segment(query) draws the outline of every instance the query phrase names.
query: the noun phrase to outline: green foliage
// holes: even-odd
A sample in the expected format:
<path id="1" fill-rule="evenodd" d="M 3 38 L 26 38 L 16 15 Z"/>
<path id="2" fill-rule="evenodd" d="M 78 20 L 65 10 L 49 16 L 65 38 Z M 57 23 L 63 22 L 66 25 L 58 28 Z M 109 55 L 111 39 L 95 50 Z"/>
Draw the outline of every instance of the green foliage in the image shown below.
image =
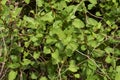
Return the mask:
<path id="1" fill-rule="evenodd" d="M 120 14 L 120 8 L 119 6 L 120 2 L 117 0 L 15 0 L 17 1 L 11 0 L 0 0 L 0 80 L 119 80 L 120 78 L 120 57 L 119 59 L 120 53 Z"/>
<path id="2" fill-rule="evenodd" d="M 9 72 L 8 79 L 9 80 L 15 80 L 16 76 L 17 76 L 17 72 L 12 70 Z"/>
<path id="3" fill-rule="evenodd" d="M 25 2 L 25 3 L 29 4 L 30 2 L 30 0 L 24 0 Z"/>

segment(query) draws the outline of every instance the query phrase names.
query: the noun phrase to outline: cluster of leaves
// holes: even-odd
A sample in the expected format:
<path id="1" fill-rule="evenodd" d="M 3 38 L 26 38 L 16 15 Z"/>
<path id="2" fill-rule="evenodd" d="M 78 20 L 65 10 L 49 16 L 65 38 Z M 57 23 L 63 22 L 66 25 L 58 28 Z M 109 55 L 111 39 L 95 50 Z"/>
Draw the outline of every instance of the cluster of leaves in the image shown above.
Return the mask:
<path id="1" fill-rule="evenodd" d="M 15 0 L 17 1 L 11 0 L 0 0 L 0 80 L 120 80 L 120 51 L 120 19 L 119 15 L 120 13 L 119 0 Z"/>

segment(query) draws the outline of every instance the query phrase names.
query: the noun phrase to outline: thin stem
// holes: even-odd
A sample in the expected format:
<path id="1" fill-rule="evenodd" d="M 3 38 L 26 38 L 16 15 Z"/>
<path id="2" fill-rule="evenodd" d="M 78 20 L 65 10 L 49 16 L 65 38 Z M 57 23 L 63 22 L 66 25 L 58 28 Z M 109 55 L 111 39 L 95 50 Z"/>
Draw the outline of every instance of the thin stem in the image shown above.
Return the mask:
<path id="1" fill-rule="evenodd" d="M 1 76 L 5 66 L 6 58 L 7 54 L 7 50 L 6 43 L 4 37 L 2 33 L 2 31 L 1 29 L 2 39 L 4 47 L 4 61 L 2 62 L 2 66 L 0 72 L 0 76 Z"/>
<path id="2" fill-rule="evenodd" d="M 77 50 L 75 51 L 82 55 L 86 57 L 93 62 L 102 73 L 105 74 L 108 79 L 111 80 L 111 79 L 106 72 L 102 70 L 96 62 L 87 55 Z"/>
<path id="3" fill-rule="evenodd" d="M 7 51 L 7 49 L 5 39 L 2 33 L 3 33 L 1 29 L 1 31 L 2 39 L 4 47 L 4 63 L 6 61 Z"/>
<path id="4" fill-rule="evenodd" d="M 58 74 L 59 80 L 62 80 L 61 73 L 61 68 L 59 64 L 58 65 Z"/>
<path id="5" fill-rule="evenodd" d="M 5 63 L 3 61 L 2 64 L 0 72 L 0 78 L 2 74 L 4 69 Z"/>
<path id="6" fill-rule="evenodd" d="M 23 75 L 21 69 L 20 72 L 20 80 L 23 80 Z"/>
<path id="7" fill-rule="evenodd" d="M 87 12 L 87 13 L 96 18 L 103 20 L 103 18 L 95 15 L 91 13 L 88 11 Z"/>
<path id="8" fill-rule="evenodd" d="M 4 80 L 3 79 L 6 74 L 8 70 L 8 68 L 6 69 L 5 70 L 2 76 L 0 76 L 0 80 Z"/>

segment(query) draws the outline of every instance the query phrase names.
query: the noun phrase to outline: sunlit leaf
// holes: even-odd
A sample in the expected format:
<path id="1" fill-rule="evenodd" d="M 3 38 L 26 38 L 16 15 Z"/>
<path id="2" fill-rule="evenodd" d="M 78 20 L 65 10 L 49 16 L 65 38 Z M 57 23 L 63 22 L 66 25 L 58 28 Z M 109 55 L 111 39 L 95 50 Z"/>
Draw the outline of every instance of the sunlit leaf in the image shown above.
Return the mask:
<path id="1" fill-rule="evenodd" d="M 94 59 L 90 60 L 88 60 L 88 67 L 93 70 L 96 70 L 97 67 L 95 63 Z"/>
<path id="2" fill-rule="evenodd" d="M 109 47 L 106 47 L 105 49 L 106 53 L 113 53 L 114 52 L 113 48 Z"/>
<path id="3" fill-rule="evenodd" d="M 75 78 L 80 78 L 80 74 L 74 74 Z"/>
<path id="4" fill-rule="evenodd" d="M 78 19 L 74 19 L 73 23 L 72 23 L 74 27 L 79 28 L 83 28 L 85 25 L 82 20 Z"/>
<path id="5" fill-rule="evenodd" d="M 38 7 L 39 7 L 43 6 L 44 0 L 36 0 L 36 3 Z"/>
<path id="6" fill-rule="evenodd" d="M 30 40 L 31 38 L 31 41 L 35 42 L 39 39 L 34 36 L 31 36 Z"/>
<path id="7" fill-rule="evenodd" d="M 53 15 L 52 17 L 52 12 L 50 12 L 46 14 L 42 17 L 41 16 L 41 20 L 51 22 L 54 20 Z"/>
<path id="8" fill-rule="evenodd" d="M 52 53 L 51 52 L 50 48 L 49 48 L 45 46 L 44 49 L 43 53 L 44 52 L 46 54 Z"/>
<path id="9" fill-rule="evenodd" d="M 38 52 L 34 52 L 33 55 L 34 59 L 38 59 L 40 55 L 40 53 Z"/>
<path id="10" fill-rule="evenodd" d="M 21 67 L 20 66 L 20 64 L 18 63 L 10 63 L 8 66 L 9 68 L 14 69 Z"/>
<path id="11" fill-rule="evenodd" d="M 53 54 L 52 52 L 52 57 L 55 61 L 54 60 L 55 63 L 53 64 L 59 63 L 61 59 L 59 53 L 57 49 Z"/>
<path id="12" fill-rule="evenodd" d="M 97 0 L 88 0 L 91 2 L 89 3 L 96 4 L 97 4 Z"/>
<path id="13" fill-rule="evenodd" d="M 22 65 L 27 65 L 31 64 L 31 60 L 27 59 L 23 59 Z"/>
<path id="14" fill-rule="evenodd" d="M 37 75 L 35 73 L 31 73 L 31 79 L 37 79 Z"/>
<path id="15" fill-rule="evenodd" d="M 3 5 L 5 5 L 7 1 L 8 0 L 2 0 L 1 3 Z"/>
<path id="16" fill-rule="evenodd" d="M 117 73 L 115 76 L 115 80 L 119 80 L 120 79 L 120 75 L 119 77 L 120 73 Z"/>
<path id="17" fill-rule="evenodd" d="M 111 63 L 112 61 L 112 57 L 111 59 L 110 55 L 108 55 L 105 60 L 107 63 Z"/>
<path id="18" fill-rule="evenodd" d="M 18 71 L 15 71 L 11 70 L 8 75 L 8 80 L 15 80 L 16 77 L 18 73 L 16 72 Z"/>
<path id="19" fill-rule="evenodd" d="M 74 60 L 72 60 L 71 59 L 70 64 L 68 69 L 73 72 L 77 72 L 78 68 L 79 69 L 76 65 Z"/>
<path id="20" fill-rule="evenodd" d="M 46 77 L 42 77 L 38 80 L 48 80 Z"/>
<path id="21" fill-rule="evenodd" d="M 89 18 L 88 17 L 87 22 L 89 25 L 94 25 L 94 26 L 98 24 L 98 23 L 95 19 L 91 18 Z"/>
<path id="22" fill-rule="evenodd" d="M 25 2 L 25 3 L 29 4 L 30 2 L 30 0 L 24 0 Z"/>

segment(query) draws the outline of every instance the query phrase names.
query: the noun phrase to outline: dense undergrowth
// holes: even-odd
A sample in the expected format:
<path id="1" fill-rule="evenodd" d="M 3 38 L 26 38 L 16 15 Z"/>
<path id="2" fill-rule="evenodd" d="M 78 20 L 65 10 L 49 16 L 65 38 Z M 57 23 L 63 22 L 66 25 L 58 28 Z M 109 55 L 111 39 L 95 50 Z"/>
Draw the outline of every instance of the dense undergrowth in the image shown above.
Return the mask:
<path id="1" fill-rule="evenodd" d="M 120 8 L 120 4 L 119 0 L 15 0 L 0 0 L 0 80 L 120 80 Z"/>

